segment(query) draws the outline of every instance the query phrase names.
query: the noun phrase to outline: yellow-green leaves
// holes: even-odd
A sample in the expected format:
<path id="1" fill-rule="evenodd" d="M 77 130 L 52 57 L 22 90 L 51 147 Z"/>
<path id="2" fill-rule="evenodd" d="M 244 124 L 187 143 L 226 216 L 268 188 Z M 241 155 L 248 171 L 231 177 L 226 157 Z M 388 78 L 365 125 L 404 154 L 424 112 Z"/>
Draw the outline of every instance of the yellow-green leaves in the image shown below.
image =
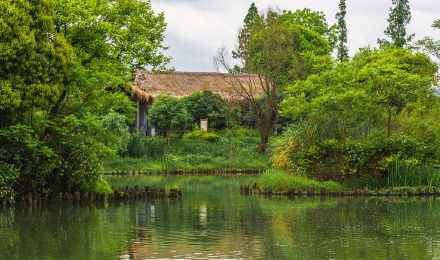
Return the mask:
<path id="1" fill-rule="evenodd" d="M 0 94 L 2 98 L 0 109 L 14 110 L 20 108 L 21 111 L 26 111 L 36 107 L 40 108 L 46 107 L 57 98 L 60 92 L 60 86 L 66 81 L 69 74 L 69 69 L 73 63 L 73 58 L 71 49 L 62 36 L 55 32 L 52 20 L 54 13 L 52 1 L 0 1 L 0 52 Z"/>

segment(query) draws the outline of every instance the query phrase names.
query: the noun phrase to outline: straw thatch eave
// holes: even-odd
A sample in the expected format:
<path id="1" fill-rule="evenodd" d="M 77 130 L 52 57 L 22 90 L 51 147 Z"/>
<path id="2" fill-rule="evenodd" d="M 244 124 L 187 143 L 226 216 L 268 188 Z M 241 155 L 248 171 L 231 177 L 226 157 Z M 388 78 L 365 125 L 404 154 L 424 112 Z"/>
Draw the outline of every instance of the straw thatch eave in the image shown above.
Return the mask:
<path id="1" fill-rule="evenodd" d="M 247 93 L 251 92 L 254 97 L 260 96 L 263 92 L 263 88 L 261 87 L 260 80 L 257 75 L 245 74 L 229 74 L 209 72 L 171 72 L 155 73 L 151 71 L 139 71 L 135 73 L 135 81 L 132 87 L 133 95 L 139 100 L 148 104 L 153 102 L 157 95 L 169 93 L 175 97 L 181 97 L 190 95 L 195 92 L 200 92 L 204 90 L 209 90 L 219 95 L 230 102 L 235 102 L 244 99 Z"/>

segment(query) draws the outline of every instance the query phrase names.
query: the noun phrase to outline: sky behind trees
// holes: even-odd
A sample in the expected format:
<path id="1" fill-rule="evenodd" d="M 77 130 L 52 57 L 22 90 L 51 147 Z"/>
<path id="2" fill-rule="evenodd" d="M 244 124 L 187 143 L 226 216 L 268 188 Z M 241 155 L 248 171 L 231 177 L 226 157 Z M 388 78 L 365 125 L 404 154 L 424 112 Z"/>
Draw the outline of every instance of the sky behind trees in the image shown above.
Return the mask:
<path id="1" fill-rule="evenodd" d="M 339 0 L 280 0 L 276 1 L 264 0 L 183 0 L 151 0 L 152 7 L 155 12 L 164 12 L 167 25 L 165 44 L 171 48 L 164 53 L 172 57 L 171 65 L 178 71 L 215 71 L 212 61 L 212 57 L 223 44 L 231 51 L 236 43 L 237 32 L 252 2 L 256 4 L 259 11 L 263 11 L 269 7 L 290 10 L 309 8 L 314 11 L 323 11 L 329 24 L 336 23 L 335 15 L 338 11 Z M 354 0 L 346 0 L 347 9 L 348 47 L 351 56 L 359 48 L 367 45 L 377 46 L 377 38 L 385 38 L 384 31 L 388 25 L 387 21 L 389 9 L 392 5 L 391 0 L 372 0 L 368 1 Z M 410 0 L 412 19 L 407 28 L 408 34 L 415 33 L 414 41 L 429 36 L 440 39 L 440 31 L 431 29 L 432 22 L 436 19 L 440 19 L 440 0 Z"/>

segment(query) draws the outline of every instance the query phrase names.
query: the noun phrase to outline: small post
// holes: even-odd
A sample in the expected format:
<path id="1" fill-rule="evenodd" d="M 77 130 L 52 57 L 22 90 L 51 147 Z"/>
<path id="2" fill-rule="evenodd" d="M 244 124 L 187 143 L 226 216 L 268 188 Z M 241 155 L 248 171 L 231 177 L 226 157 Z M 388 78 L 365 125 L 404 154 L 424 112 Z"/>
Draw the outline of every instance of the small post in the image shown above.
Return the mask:
<path id="1" fill-rule="evenodd" d="M 75 192 L 74 199 L 75 199 L 75 203 L 79 203 L 80 201 L 80 192 Z"/>

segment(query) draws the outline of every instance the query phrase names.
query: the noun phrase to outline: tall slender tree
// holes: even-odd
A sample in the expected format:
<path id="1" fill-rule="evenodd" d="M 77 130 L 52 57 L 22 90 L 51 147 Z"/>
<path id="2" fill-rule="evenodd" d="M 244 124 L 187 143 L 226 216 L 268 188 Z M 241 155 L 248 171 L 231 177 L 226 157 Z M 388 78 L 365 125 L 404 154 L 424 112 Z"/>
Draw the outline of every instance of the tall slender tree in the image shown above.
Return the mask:
<path id="1" fill-rule="evenodd" d="M 406 29 L 406 25 L 410 23 L 411 19 L 411 15 L 409 3 L 409 0 L 391 0 L 394 7 L 390 8 L 389 18 L 386 20 L 390 23 L 384 33 L 391 38 L 391 42 L 389 42 L 385 39 L 378 39 L 378 44 L 383 45 L 383 44 L 388 45 L 394 45 L 398 47 L 402 47 L 411 41 L 414 36 L 414 34 L 407 35 Z"/>
<path id="2" fill-rule="evenodd" d="M 253 2 L 248 10 L 248 12 L 245 17 L 243 21 L 244 21 L 245 26 L 251 27 L 254 23 L 254 18 L 258 16 L 258 10 L 254 3 Z"/>
<path id="3" fill-rule="evenodd" d="M 345 19 L 346 11 L 346 7 L 345 0 L 340 0 L 339 7 L 339 11 L 336 15 L 336 19 L 338 20 L 338 39 L 337 54 L 337 58 L 340 62 L 347 61 L 349 57 L 348 55 L 347 38 L 347 28 Z"/>

